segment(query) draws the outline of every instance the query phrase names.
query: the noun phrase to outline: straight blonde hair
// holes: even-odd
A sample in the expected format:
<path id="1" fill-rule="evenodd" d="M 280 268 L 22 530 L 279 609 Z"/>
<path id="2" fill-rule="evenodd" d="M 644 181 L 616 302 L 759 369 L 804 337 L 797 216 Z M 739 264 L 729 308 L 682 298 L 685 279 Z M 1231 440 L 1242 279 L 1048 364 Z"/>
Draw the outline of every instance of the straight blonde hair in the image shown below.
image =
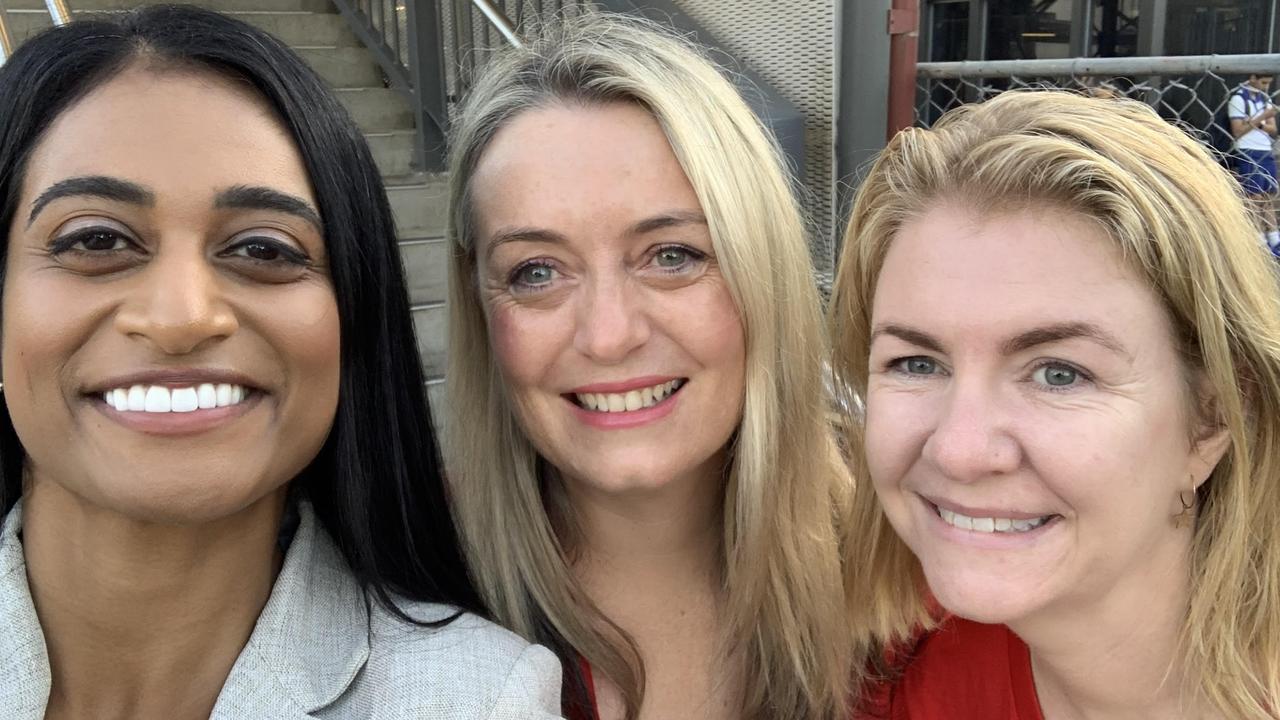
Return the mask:
<path id="1" fill-rule="evenodd" d="M 826 420 L 822 366 L 827 349 L 804 226 L 776 146 L 733 87 L 691 44 L 646 21 L 589 13 L 489 61 L 455 118 L 451 159 L 449 304 L 450 318 L 447 455 L 458 515 L 478 585 L 501 623 L 557 649 L 570 677 L 577 676 L 579 656 L 620 687 L 629 719 L 637 716 L 643 696 L 645 670 L 632 640 L 593 605 L 569 567 L 578 538 L 555 471 L 539 456 L 513 415 L 490 346 L 479 292 L 470 196 L 473 171 L 494 135 L 521 112 L 558 103 L 586 106 L 628 102 L 647 109 L 659 123 L 702 205 L 717 258 L 744 325 L 746 344 L 744 407 L 724 481 L 721 583 L 727 604 L 721 651 L 742 671 L 745 718 L 841 718 L 847 710 L 852 671 L 836 516 L 847 504 L 850 482 Z M 581 688 L 571 682 L 567 690 L 581 698 Z"/>
<path id="2" fill-rule="evenodd" d="M 830 309 L 836 374 L 860 398 L 867 389 L 872 301 L 887 249 L 904 223 L 942 202 L 955 202 L 989 213 L 1048 202 L 1092 218 L 1117 245 L 1130 266 L 1161 296 L 1182 344 L 1189 378 L 1203 377 L 1215 395 L 1212 408 L 1195 408 L 1229 432 L 1231 447 L 1199 491 L 1193 544 L 1190 605 L 1183 630 L 1183 659 L 1205 697 L 1231 718 L 1275 718 L 1280 710 L 1280 290 L 1275 267 L 1248 218 L 1238 186 L 1200 143 L 1135 101 L 1089 98 L 1061 91 L 1015 91 L 949 112 L 932 130 L 911 129 L 898 135 L 871 168 L 855 202 Z M 922 595 L 924 581 L 919 563 L 890 527 L 872 492 L 859 490 L 854 502 L 852 552 L 861 561 L 848 567 L 861 655 L 869 660 L 932 622 Z M 857 477 L 867 478 L 862 423 L 853 418 L 847 436 Z"/>

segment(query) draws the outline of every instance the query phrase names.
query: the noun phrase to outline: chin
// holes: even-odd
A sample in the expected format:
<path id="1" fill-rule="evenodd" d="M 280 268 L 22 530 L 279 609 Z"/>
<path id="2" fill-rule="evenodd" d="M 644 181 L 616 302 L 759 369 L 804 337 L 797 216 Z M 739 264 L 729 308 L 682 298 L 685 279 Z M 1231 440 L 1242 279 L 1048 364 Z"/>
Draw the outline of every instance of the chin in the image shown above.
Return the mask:
<path id="1" fill-rule="evenodd" d="M 972 576 L 966 577 L 945 576 L 941 577 L 926 571 L 926 578 L 933 596 L 941 606 L 951 614 L 980 623 L 1008 625 L 1028 616 L 1042 603 L 1036 598 L 1028 595 L 1026 591 L 1028 584 L 1005 581 L 993 581 L 989 578 Z"/>
<path id="2" fill-rule="evenodd" d="M 104 483 L 98 487 L 97 498 L 90 501 L 126 517 L 143 522 L 171 525 L 194 525 L 214 522 L 233 516 L 270 494 L 270 490 L 231 483 L 211 477 L 188 477 L 176 483 L 172 476 L 166 476 L 162 482 L 150 482 L 137 478 L 128 484 Z"/>

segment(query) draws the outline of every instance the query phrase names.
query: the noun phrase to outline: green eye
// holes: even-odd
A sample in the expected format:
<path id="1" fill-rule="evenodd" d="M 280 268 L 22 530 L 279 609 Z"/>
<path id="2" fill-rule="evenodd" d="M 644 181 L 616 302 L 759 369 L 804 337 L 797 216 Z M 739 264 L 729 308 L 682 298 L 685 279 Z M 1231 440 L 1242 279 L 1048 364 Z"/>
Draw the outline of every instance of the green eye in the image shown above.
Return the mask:
<path id="1" fill-rule="evenodd" d="M 661 267 L 668 268 L 678 268 L 689 262 L 691 256 L 689 252 L 681 248 L 672 247 L 670 248 L 665 248 L 658 252 L 656 259 L 657 264 Z"/>

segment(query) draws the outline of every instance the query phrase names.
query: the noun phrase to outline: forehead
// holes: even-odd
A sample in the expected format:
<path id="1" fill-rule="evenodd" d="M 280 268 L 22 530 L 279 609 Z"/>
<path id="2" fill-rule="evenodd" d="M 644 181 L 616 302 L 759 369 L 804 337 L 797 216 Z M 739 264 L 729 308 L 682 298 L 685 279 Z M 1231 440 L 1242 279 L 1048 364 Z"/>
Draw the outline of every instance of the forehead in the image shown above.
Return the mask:
<path id="1" fill-rule="evenodd" d="M 1149 333 L 1171 338 L 1168 317 L 1158 297 L 1124 260 L 1115 244 L 1091 219 L 1069 211 L 1043 206 L 985 216 L 965 207 L 939 204 L 903 226 L 892 241 L 876 286 L 873 313 L 876 322 L 908 322 L 930 328 L 936 334 L 972 342 L 1003 339 L 1010 334 L 1049 323 L 1086 322 L 1110 329 L 1122 339 Z"/>
<path id="2" fill-rule="evenodd" d="M 155 71 L 133 66 L 102 84 L 63 111 L 44 134 L 34 150 L 26 172 L 23 195 L 71 176 L 108 175 L 152 188 L 162 203 L 166 196 L 207 198 L 213 188 L 266 184 L 311 199 L 309 180 L 294 140 L 264 100 L 246 84 L 203 71 Z"/>
<path id="3" fill-rule="evenodd" d="M 482 155 L 472 179 L 471 195 L 481 243 L 492 230 L 506 225 L 546 227 L 568 234 L 611 234 L 657 212 L 700 209 L 698 199 L 657 120 L 648 112 L 635 104 L 569 105 L 559 103 L 521 113 L 498 131 Z"/>

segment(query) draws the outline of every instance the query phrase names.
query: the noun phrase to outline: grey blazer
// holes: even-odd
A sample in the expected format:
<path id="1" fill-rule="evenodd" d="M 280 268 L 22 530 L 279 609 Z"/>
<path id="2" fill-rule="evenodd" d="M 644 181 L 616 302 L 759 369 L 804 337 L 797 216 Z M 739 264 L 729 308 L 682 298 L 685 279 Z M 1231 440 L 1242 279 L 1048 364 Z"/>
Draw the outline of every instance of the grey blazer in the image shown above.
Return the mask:
<path id="1" fill-rule="evenodd" d="M 265 720 L 315 718 L 322 720 L 382 720 L 420 718 L 448 720 L 549 720 L 558 716 L 560 667 L 553 653 L 475 616 L 465 615 L 439 630 L 409 626 L 374 604 L 368 612 L 362 592 L 333 543 L 304 502 L 299 525 L 269 599 L 217 699 L 210 720 Z M 43 636 L 29 590 L 21 541 L 21 503 L 7 515 L 0 533 L 0 718 L 7 720 L 42 720 L 50 691 L 50 669 Z M 447 606 L 402 601 L 401 608 L 417 619 L 438 619 L 452 614 Z"/>

